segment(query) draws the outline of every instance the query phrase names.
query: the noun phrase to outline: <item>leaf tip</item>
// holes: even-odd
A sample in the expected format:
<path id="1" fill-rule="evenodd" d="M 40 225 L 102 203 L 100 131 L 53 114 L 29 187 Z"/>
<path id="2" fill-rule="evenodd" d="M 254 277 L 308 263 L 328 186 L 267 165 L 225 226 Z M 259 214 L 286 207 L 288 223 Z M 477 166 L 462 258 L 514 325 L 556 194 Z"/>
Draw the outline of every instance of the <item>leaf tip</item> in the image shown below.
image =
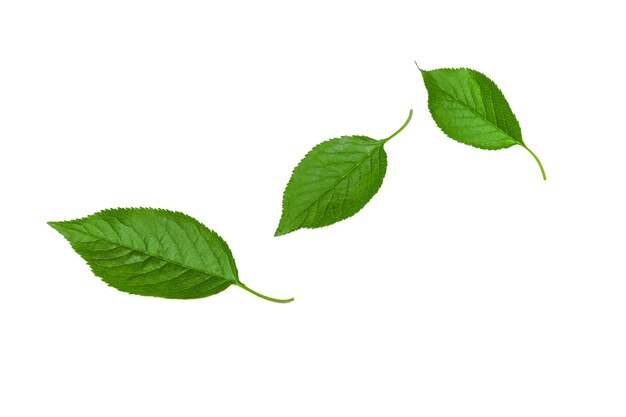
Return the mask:
<path id="1" fill-rule="evenodd" d="M 282 236 L 289 233 L 291 231 L 286 230 L 280 225 L 279 225 L 274 234 L 274 237 L 277 237 Z"/>
<path id="2" fill-rule="evenodd" d="M 54 229 L 57 231 L 62 223 L 63 222 L 54 221 L 49 221 L 45 223 Z"/>
<path id="3" fill-rule="evenodd" d="M 289 224 L 285 217 L 284 209 L 283 208 L 283 213 L 279 221 L 279 223 L 274 234 L 274 237 L 277 237 L 285 235 L 299 229 L 301 227 L 295 227 L 294 229 L 294 226 Z"/>

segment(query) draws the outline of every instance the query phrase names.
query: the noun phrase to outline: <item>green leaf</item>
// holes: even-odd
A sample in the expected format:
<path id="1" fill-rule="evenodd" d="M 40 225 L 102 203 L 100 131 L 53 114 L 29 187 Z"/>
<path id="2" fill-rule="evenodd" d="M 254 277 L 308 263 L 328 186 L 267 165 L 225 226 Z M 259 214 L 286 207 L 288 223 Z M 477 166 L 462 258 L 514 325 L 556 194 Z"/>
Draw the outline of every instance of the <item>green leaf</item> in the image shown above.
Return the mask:
<path id="1" fill-rule="evenodd" d="M 458 141 L 481 149 L 494 150 L 507 148 L 515 145 L 519 145 L 526 149 L 535 159 L 539 165 L 544 181 L 546 177 L 545 172 L 539 159 L 524 143 L 519 124 L 503 94 L 494 82 L 482 73 L 471 69 L 462 68 L 458 69 L 441 69 L 426 71 L 420 69 L 428 92 L 428 104 L 432 117 L 443 132 L 451 138 Z"/>
<path id="2" fill-rule="evenodd" d="M 350 217 L 359 212 L 376 193 L 382 184 L 387 165 L 387 158 L 383 145 L 403 130 L 411 120 L 412 109 L 406 121 L 400 129 L 386 139 L 378 140 L 363 136 L 344 136 L 323 142 L 314 147 L 295 168 L 284 193 L 282 215 L 275 236 L 283 235 L 302 228 L 315 228 L 327 226 Z"/>
<path id="3" fill-rule="evenodd" d="M 68 240 L 73 248 L 90 266 L 93 272 L 109 285 L 121 291 L 134 294 L 176 299 L 191 299 L 205 297 L 219 293 L 232 285 L 238 286 L 258 296 L 271 301 L 285 303 L 294 299 L 280 300 L 265 296 L 250 289 L 240 281 L 234 259 L 226 242 L 217 234 L 193 218 L 182 213 L 160 209 L 144 208 L 120 208 L 101 211 L 82 219 L 48 223 Z"/>

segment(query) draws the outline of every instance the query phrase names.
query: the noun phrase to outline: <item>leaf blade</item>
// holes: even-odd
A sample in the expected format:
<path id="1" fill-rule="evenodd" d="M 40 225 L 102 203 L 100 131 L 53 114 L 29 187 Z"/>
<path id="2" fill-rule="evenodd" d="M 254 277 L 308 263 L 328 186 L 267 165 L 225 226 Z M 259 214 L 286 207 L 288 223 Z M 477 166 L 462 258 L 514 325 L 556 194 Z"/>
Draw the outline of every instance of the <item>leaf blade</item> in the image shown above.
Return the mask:
<path id="1" fill-rule="evenodd" d="M 519 143 L 523 143 L 519 124 L 508 103 L 495 83 L 481 73 L 467 68 L 453 69 L 444 68 L 430 71 L 421 70 L 422 74 L 429 96 L 429 109 L 433 118 L 442 131 L 455 140 L 478 148 L 493 150 L 507 148 Z"/>
<path id="2" fill-rule="evenodd" d="M 520 145 L 530 152 L 540 167 L 544 181 L 546 178 L 545 171 L 539 159 L 524 143 L 519 123 L 508 102 L 499 88 L 490 78 L 480 72 L 466 68 L 451 69 L 447 68 L 429 71 L 421 70 L 418 65 L 428 92 L 428 105 L 431 115 L 438 126 L 447 136 L 459 142 L 482 149 L 491 150 L 505 149 L 515 145 Z"/>
<path id="3" fill-rule="evenodd" d="M 386 143 L 405 129 L 412 118 L 413 110 L 410 110 L 408 117 L 402 126 L 386 139 L 376 140 L 366 136 L 344 136 L 328 140 L 317 145 L 307 153 L 294 169 L 283 194 L 282 214 L 274 236 L 280 236 L 302 228 L 317 228 L 327 226 L 355 215 L 371 200 L 381 187 L 387 169 L 387 155 L 383 148 Z"/>
<path id="4" fill-rule="evenodd" d="M 236 266 L 230 250 L 221 237 L 196 220 L 182 213 L 158 209 L 114 209 L 101 211 L 85 218 L 62 222 L 49 222 L 50 226 L 57 230 L 67 239 L 78 254 L 87 261 L 93 272 L 109 285 L 119 290 L 133 294 L 179 299 L 200 298 L 216 294 L 239 282 Z"/>
<path id="5" fill-rule="evenodd" d="M 327 226 L 353 216 L 365 206 L 377 192 L 382 184 L 387 166 L 387 158 L 383 147 L 384 143 L 364 136 L 343 136 L 320 143 L 307 153 L 294 170 L 283 195 L 283 212 L 275 236 L 283 235 L 302 228 L 314 228 Z"/>

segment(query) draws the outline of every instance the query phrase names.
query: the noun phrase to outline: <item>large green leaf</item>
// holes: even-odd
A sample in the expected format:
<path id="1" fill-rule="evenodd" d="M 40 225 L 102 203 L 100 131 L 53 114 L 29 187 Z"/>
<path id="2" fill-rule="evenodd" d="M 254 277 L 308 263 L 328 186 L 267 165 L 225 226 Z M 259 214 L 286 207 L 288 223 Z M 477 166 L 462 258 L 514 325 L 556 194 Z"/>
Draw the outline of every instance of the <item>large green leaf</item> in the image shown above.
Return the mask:
<path id="1" fill-rule="evenodd" d="M 543 177 L 546 178 L 544 169 L 538 158 L 524 143 L 519 124 L 506 99 L 495 83 L 485 75 L 472 69 L 461 68 L 459 69 L 441 69 L 426 71 L 420 69 L 428 92 L 428 105 L 433 118 L 442 131 L 451 138 L 463 143 L 482 149 L 493 150 L 508 148 L 514 145 L 520 145 L 530 152 L 540 166 Z"/>
<path id="2" fill-rule="evenodd" d="M 323 142 L 314 147 L 295 168 L 284 193 L 282 216 L 275 234 L 277 236 L 286 234 L 301 228 L 317 228 L 332 224 L 352 216 L 362 209 L 376 193 L 382 184 L 387 166 L 387 156 L 382 146 L 406 127 L 412 116 L 412 109 L 408 118 L 403 126 L 387 139 L 377 140 L 363 136 L 344 136 Z"/>
<path id="3" fill-rule="evenodd" d="M 74 249 L 90 266 L 93 272 L 109 285 L 119 290 L 133 294 L 178 299 L 202 298 L 219 293 L 234 284 L 270 301 L 288 302 L 293 300 L 279 300 L 259 294 L 245 286 L 239 279 L 234 259 L 226 242 L 217 234 L 193 218 L 182 213 L 159 209 L 143 208 L 122 208 L 101 211 L 90 216 L 76 220 L 48 223 L 68 240 Z"/>

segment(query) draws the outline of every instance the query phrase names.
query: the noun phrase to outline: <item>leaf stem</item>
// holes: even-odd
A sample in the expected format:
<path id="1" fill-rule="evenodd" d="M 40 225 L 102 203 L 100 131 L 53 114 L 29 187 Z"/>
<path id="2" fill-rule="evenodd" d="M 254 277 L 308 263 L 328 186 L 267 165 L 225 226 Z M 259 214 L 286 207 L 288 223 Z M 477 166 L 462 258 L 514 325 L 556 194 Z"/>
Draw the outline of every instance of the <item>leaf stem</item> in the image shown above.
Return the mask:
<path id="1" fill-rule="evenodd" d="M 295 300 L 294 299 L 293 297 L 288 299 L 278 299 L 264 295 L 253 290 L 248 287 L 244 284 L 240 282 L 234 284 L 251 293 L 263 299 L 277 303 L 289 303 Z"/>
<path id="2" fill-rule="evenodd" d="M 545 171 L 541 162 L 534 152 L 527 147 L 526 145 L 522 144 L 520 144 L 523 148 L 527 150 L 534 158 L 538 164 L 541 170 L 542 175 L 544 180 L 547 180 Z"/>
<path id="3" fill-rule="evenodd" d="M 408 125 L 412 118 L 413 112 L 413 110 L 411 109 L 408 116 L 407 120 L 404 123 L 397 131 L 387 138 L 382 140 L 384 141 L 382 142 L 387 142 L 394 137 L 404 130 L 404 128 Z"/>

